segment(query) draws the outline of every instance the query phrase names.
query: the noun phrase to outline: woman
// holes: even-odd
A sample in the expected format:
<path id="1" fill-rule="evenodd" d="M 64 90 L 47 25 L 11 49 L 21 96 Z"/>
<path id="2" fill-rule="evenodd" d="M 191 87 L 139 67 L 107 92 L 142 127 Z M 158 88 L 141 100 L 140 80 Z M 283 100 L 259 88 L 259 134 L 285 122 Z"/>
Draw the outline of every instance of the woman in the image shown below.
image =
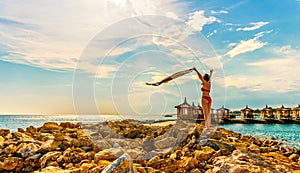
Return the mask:
<path id="1" fill-rule="evenodd" d="M 210 75 L 206 74 L 203 75 L 203 77 L 195 67 L 193 69 L 197 74 L 202 83 L 201 92 L 202 90 L 202 107 L 204 116 L 205 124 L 206 129 L 209 129 L 211 124 L 211 114 L 210 116 L 211 110 L 212 100 L 209 94 L 210 94 L 211 84 L 211 79 L 213 70 L 210 70 Z"/>

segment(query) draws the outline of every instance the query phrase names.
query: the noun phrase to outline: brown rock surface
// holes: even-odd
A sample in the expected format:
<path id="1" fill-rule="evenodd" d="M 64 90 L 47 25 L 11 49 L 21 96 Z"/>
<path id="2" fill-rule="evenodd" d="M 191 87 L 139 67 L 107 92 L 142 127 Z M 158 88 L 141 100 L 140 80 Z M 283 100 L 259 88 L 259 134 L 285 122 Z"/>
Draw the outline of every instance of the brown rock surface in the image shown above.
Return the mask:
<path id="1" fill-rule="evenodd" d="M 299 149 L 295 148 L 289 148 L 282 146 L 280 142 L 272 139 L 261 139 L 250 136 L 243 136 L 232 131 L 221 128 L 215 128 L 202 134 L 203 124 L 192 124 L 187 122 L 179 121 L 172 126 L 149 126 L 141 124 L 135 121 L 124 120 L 115 122 L 106 122 L 95 124 L 88 124 L 84 125 L 68 123 L 57 124 L 52 122 L 46 123 L 41 127 L 29 127 L 24 130 L 21 129 L 17 132 L 11 132 L 6 129 L 0 129 L 0 172 L 108 172 L 134 172 L 138 173 L 151 172 L 167 172 L 218 173 L 227 172 L 232 173 L 255 172 L 299 172 L 300 168 Z"/>

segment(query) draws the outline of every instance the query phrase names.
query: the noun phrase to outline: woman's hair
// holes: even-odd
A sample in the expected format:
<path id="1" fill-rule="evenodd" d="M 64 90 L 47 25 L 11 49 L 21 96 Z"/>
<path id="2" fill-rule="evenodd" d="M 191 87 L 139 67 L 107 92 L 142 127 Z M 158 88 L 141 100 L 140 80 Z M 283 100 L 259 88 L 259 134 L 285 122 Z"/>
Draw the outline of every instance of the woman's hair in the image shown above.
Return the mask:
<path id="1" fill-rule="evenodd" d="M 209 78 L 210 78 L 208 74 L 204 74 L 203 78 L 204 78 L 205 81 L 209 82 Z"/>

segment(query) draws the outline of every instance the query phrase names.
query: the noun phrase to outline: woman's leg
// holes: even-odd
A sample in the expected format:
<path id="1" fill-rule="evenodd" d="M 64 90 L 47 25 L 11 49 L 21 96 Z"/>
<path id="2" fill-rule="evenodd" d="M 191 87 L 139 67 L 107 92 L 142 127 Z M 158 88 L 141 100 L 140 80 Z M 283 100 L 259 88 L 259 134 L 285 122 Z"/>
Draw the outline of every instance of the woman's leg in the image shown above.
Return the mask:
<path id="1" fill-rule="evenodd" d="M 208 106 L 208 100 L 207 100 L 203 98 L 202 99 L 202 106 L 204 117 L 205 123 L 205 127 L 208 128 L 209 128 L 208 124 L 209 118 L 209 113 L 208 108 L 209 104 Z"/>
<path id="2" fill-rule="evenodd" d="M 208 108 L 207 121 L 207 126 L 210 127 L 211 125 L 211 103 L 208 103 Z"/>

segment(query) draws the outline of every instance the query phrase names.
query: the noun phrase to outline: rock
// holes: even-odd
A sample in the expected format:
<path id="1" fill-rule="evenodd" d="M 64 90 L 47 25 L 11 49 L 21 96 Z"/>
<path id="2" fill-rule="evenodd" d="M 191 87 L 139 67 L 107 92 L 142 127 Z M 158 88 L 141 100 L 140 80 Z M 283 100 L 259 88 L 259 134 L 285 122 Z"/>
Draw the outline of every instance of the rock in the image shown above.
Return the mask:
<path id="1" fill-rule="evenodd" d="M 287 157 L 279 153 L 274 152 L 270 152 L 263 155 L 270 158 L 272 158 L 276 159 L 280 162 L 286 162 L 286 163 L 290 162 L 290 159 Z"/>
<path id="2" fill-rule="evenodd" d="M 181 153 L 180 149 L 179 151 L 178 149 L 177 151 L 171 154 L 170 157 L 170 158 L 175 160 L 180 159 Z"/>
<path id="3" fill-rule="evenodd" d="M 97 160 L 99 161 L 95 162 L 97 165 L 97 166 L 102 168 L 103 169 L 109 165 L 111 164 L 111 162 L 106 160 Z"/>
<path id="4" fill-rule="evenodd" d="M 37 154 L 33 155 L 27 158 L 29 160 L 35 160 L 39 159 L 44 155 L 40 153 Z"/>
<path id="5" fill-rule="evenodd" d="M 3 129 L 5 128 L 1 129 L 0 130 L 0 136 L 4 137 L 11 132 L 10 131 L 9 129 Z"/>
<path id="6" fill-rule="evenodd" d="M 222 133 L 219 131 L 215 131 L 210 138 L 213 139 L 214 139 L 218 140 L 222 138 Z"/>
<path id="7" fill-rule="evenodd" d="M 221 142 L 218 141 L 213 139 L 208 139 L 210 140 L 206 140 L 208 141 L 202 145 L 204 146 L 207 146 L 215 150 L 216 151 L 220 150 L 222 151 L 222 155 L 227 155 L 231 153 L 231 152 L 235 150 L 235 147 L 231 145 Z"/>
<path id="8" fill-rule="evenodd" d="M 187 133 L 185 132 L 185 128 L 184 130 L 180 130 L 177 135 L 176 139 L 176 143 L 179 144 L 184 141 L 187 137 Z"/>
<path id="9" fill-rule="evenodd" d="M 127 154 L 129 155 L 131 159 L 135 159 L 139 156 L 140 152 L 136 150 L 132 149 L 128 149 L 127 151 L 126 149 Z"/>
<path id="10" fill-rule="evenodd" d="M 231 172 L 234 173 L 245 173 L 249 172 L 249 169 L 246 167 L 241 165 L 242 166 L 238 165 L 240 166 L 237 166 L 233 168 L 232 168 Z"/>
<path id="11" fill-rule="evenodd" d="M 215 150 L 209 147 L 205 147 L 201 150 L 197 150 L 195 151 L 195 155 L 194 157 L 201 162 L 205 162 L 205 161 L 209 160 L 210 157 L 214 154 Z"/>
<path id="12" fill-rule="evenodd" d="M 156 156 L 154 157 L 148 161 L 147 165 L 151 167 L 152 167 L 152 165 L 160 161 L 161 160 L 159 156 Z"/>
<path id="13" fill-rule="evenodd" d="M 4 142 L 5 140 L 5 138 L 1 136 L 0 137 L 0 143 Z"/>
<path id="14" fill-rule="evenodd" d="M 198 160 L 192 157 L 185 157 L 182 159 L 182 163 L 183 163 L 180 167 L 184 168 L 186 170 L 190 170 L 194 168 L 198 165 Z"/>
<path id="15" fill-rule="evenodd" d="M 137 172 L 140 173 L 155 173 L 159 172 L 159 171 L 151 167 L 136 167 Z"/>
<path id="16" fill-rule="evenodd" d="M 95 162 L 99 161 L 100 160 L 105 160 L 112 161 L 116 159 L 124 153 L 122 150 L 123 149 L 117 148 L 111 148 L 109 149 L 103 150 L 95 154 Z"/>
<path id="17" fill-rule="evenodd" d="M 154 139 L 145 139 L 147 140 L 143 141 L 142 147 L 144 151 L 145 150 L 147 152 L 151 151 L 155 149 L 155 147 L 154 143 L 155 143 Z"/>
<path id="18" fill-rule="evenodd" d="M 167 148 L 174 147 L 176 143 L 176 139 L 172 137 L 166 137 L 166 138 L 159 140 L 154 143 L 154 146 L 158 149 L 163 149 Z"/>
<path id="19" fill-rule="evenodd" d="M 22 159 L 15 157 L 8 157 L 3 159 L 5 160 L 2 162 L 0 162 L 0 170 L 5 170 L 9 171 L 13 170 L 18 166 L 19 162 Z"/>
<path id="20" fill-rule="evenodd" d="M 118 158 L 118 159 L 113 162 L 102 171 L 101 173 L 131 173 L 135 173 L 137 172 L 136 169 L 133 164 L 132 160 L 130 160 L 130 157 L 126 154 L 123 155 Z"/>
<path id="21" fill-rule="evenodd" d="M 56 131 L 62 130 L 63 127 L 59 126 L 56 122 L 47 122 L 41 127 L 41 131 L 45 130 L 49 130 Z"/>
<path id="22" fill-rule="evenodd" d="M 16 145 L 12 144 L 10 144 L 1 151 L 8 156 L 11 156 L 13 154 L 17 151 L 17 149 Z"/>
<path id="23" fill-rule="evenodd" d="M 111 148 L 112 146 L 106 141 L 108 140 L 103 139 L 101 140 L 97 140 L 95 143 L 97 146 L 98 147 L 102 150 Z"/>
<path id="24" fill-rule="evenodd" d="M 61 132 L 57 133 L 56 133 L 52 136 L 54 136 L 54 140 L 57 141 L 63 141 L 65 138 L 65 134 Z"/>
<path id="25" fill-rule="evenodd" d="M 76 128 L 80 127 L 80 124 L 76 123 L 78 124 L 74 124 L 69 122 L 64 122 L 60 123 L 60 126 L 64 128 L 73 128 L 71 129 Z"/>
<path id="26" fill-rule="evenodd" d="M 293 161 L 293 162 L 297 162 L 299 158 L 299 155 L 297 154 L 293 154 L 289 156 L 289 159 Z"/>
<path id="27" fill-rule="evenodd" d="M 56 161 L 59 157 L 61 154 L 61 152 L 56 151 L 52 151 L 45 154 L 45 155 L 40 158 L 40 165 L 42 168 L 48 163 L 46 162 Z"/>
<path id="28" fill-rule="evenodd" d="M 64 170 L 59 167 L 53 166 L 49 166 L 45 168 L 40 171 L 36 171 L 35 173 L 51 173 L 55 172 L 60 173 L 58 172 L 63 172 Z"/>
<path id="29" fill-rule="evenodd" d="M 201 171 L 200 170 L 196 168 L 196 169 L 191 170 L 190 173 L 201 173 Z"/>
<path id="30" fill-rule="evenodd" d="M 23 158 L 31 156 L 35 154 L 38 150 L 38 146 L 36 144 L 32 143 L 27 143 L 29 144 L 21 143 L 25 145 L 23 145 L 18 149 L 17 153 L 19 153 Z"/>
<path id="31" fill-rule="evenodd" d="M 90 163 L 85 163 L 81 164 L 80 168 L 81 172 L 87 172 L 88 173 L 91 168 L 95 166 L 94 165 Z"/>
<path id="32" fill-rule="evenodd" d="M 249 151 L 256 153 L 260 153 L 260 147 L 254 144 L 251 144 L 248 149 L 249 149 Z"/>
<path id="33" fill-rule="evenodd" d="M 270 152 L 272 153 L 262 153 L 264 154 L 256 153 L 252 153 L 248 151 L 242 150 L 234 150 L 231 155 L 227 156 L 223 156 L 217 157 L 213 159 L 213 167 L 212 172 L 225 172 L 225 171 L 230 173 L 233 172 L 241 173 L 246 172 L 292 172 L 292 170 L 296 170 L 300 168 L 300 166 L 295 164 L 293 165 L 290 160 L 286 157 L 278 153 Z"/>
<path id="34" fill-rule="evenodd" d="M 27 142 L 34 141 L 33 138 L 23 133 L 19 132 L 13 132 L 12 134 L 12 138 L 13 138 L 18 141 L 23 142 Z"/>
<path id="35" fill-rule="evenodd" d="M 58 149 L 60 144 L 63 142 L 61 141 L 47 140 L 46 142 L 42 143 L 42 144 L 39 150 L 41 152 L 46 152 Z"/>

